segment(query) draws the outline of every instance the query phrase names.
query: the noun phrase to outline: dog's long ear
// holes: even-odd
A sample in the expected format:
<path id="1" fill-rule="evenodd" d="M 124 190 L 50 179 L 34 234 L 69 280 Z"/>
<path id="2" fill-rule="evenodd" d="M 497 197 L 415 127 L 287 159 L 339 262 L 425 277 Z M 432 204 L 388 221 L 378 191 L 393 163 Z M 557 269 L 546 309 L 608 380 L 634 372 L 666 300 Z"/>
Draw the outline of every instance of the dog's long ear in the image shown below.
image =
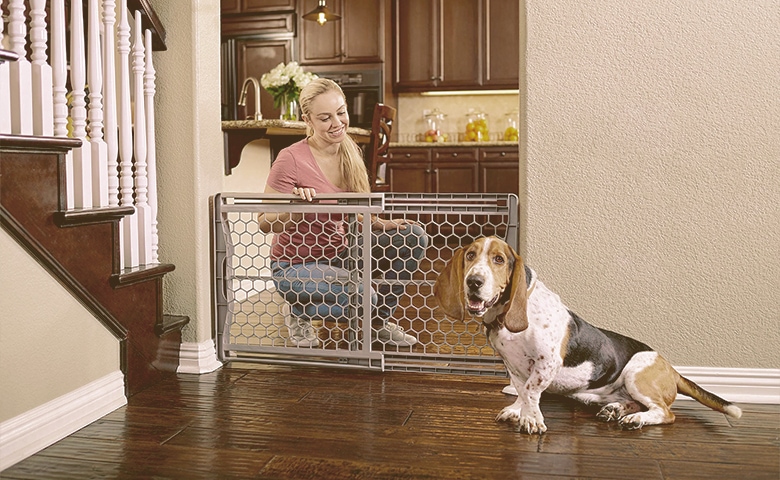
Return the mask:
<path id="1" fill-rule="evenodd" d="M 527 290 L 524 264 L 522 258 L 512 250 L 514 257 L 514 263 L 511 281 L 510 297 L 509 302 L 504 311 L 504 325 L 510 332 L 515 333 L 523 331 L 528 327 L 527 310 Z"/>
<path id="2" fill-rule="evenodd" d="M 439 305 L 445 314 L 452 319 L 461 320 L 465 319 L 465 312 L 463 278 L 464 248 L 460 248 L 454 252 L 452 257 L 446 265 L 435 282 L 433 291 Z"/>

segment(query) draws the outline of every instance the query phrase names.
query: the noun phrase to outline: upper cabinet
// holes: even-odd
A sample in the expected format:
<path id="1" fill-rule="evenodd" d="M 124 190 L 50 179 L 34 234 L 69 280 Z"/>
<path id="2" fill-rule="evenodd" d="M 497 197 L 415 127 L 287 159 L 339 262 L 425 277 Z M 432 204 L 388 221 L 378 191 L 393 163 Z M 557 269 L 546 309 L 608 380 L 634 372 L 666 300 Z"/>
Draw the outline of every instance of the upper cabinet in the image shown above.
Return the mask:
<path id="1" fill-rule="evenodd" d="M 232 120 L 253 117 L 255 113 L 255 88 L 248 88 L 246 105 L 241 107 L 237 104 L 244 81 L 248 76 L 258 79 L 281 62 L 287 63 L 293 60 L 295 35 L 295 0 L 221 0 L 222 17 L 221 22 L 221 76 L 222 120 Z M 261 87 L 260 92 L 262 118 L 279 118 L 279 109 L 274 107 L 272 95 Z"/>
<path id="2" fill-rule="evenodd" d="M 517 89 L 519 85 L 519 2 L 515 0 L 393 0 L 393 44 L 394 89 L 398 92 L 414 92 L 434 90 Z"/>
<path id="3" fill-rule="evenodd" d="M 295 9 L 296 0 L 220 0 L 222 14 L 255 13 L 262 13 L 275 12 Z"/>
<path id="4" fill-rule="evenodd" d="M 341 16 L 341 21 L 328 21 L 323 26 L 314 21 L 303 20 L 301 16 L 317 7 L 317 0 L 298 0 L 298 13 L 300 32 L 298 36 L 299 46 L 299 63 L 303 65 L 323 65 L 361 63 L 377 63 L 383 61 L 383 45 L 384 29 L 383 0 L 329 0 L 326 5 L 332 12 Z"/>

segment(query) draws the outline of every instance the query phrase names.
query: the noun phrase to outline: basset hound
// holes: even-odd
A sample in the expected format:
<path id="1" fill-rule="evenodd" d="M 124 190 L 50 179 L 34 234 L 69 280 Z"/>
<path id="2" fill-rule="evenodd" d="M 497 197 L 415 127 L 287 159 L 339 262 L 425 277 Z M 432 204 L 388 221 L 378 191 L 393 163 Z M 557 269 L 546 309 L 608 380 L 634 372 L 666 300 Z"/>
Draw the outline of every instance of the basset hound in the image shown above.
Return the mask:
<path id="1" fill-rule="evenodd" d="M 519 430 L 532 434 L 547 431 L 539 405 L 541 394 L 546 391 L 602 407 L 596 416 L 603 421 L 616 421 L 625 429 L 636 429 L 649 425 L 674 423 L 675 417 L 670 408 L 678 392 L 690 396 L 706 406 L 733 418 L 739 418 L 742 412 L 737 406 L 709 392 L 682 376 L 660 355 L 642 342 L 589 324 L 567 308 L 558 295 L 548 289 L 510 246 L 498 237 L 483 237 L 456 251 L 434 284 L 434 295 L 443 311 L 449 318 L 463 320 L 466 316 L 481 317 L 490 344 L 503 359 L 511 380 L 511 387 L 505 388 L 505 393 L 516 390 L 517 400 L 498 414 L 496 421 L 513 421 Z"/>

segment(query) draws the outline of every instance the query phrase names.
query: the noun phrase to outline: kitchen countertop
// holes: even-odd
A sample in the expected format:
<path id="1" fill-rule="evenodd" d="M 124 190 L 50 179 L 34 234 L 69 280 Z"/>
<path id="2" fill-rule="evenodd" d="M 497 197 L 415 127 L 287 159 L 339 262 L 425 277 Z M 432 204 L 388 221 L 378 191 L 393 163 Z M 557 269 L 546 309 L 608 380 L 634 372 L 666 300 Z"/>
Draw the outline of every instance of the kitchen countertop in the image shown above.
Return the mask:
<path id="1" fill-rule="evenodd" d="M 243 148 L 252 141 L 265 138 L 270 139 L 271 159 L 275 158 L 279 150 L 305 137 L 306 133 L 306 124 L 302 121 L 290 121 L 278 119 L 264 119 L 262 120 L 245 120 L 223 121 L 221 123 L 223 134 L 225 169 L 225 174 L 230 175 L 233 169 L 239 164 Z M 369 143 L 371 131 L 350 126 L 346 132 L 351 135 L 357 143 Z"/>
<path id="2" fill-rule="evenodd" d="M 306 127 L 305 122 L 301 121 L 293 121 L 277 119 L 273 119 L 253 120 L 250 119 L 246 120 L 222 121 L 222 130 L 263 129 L 273 134 L 280 135 L 288 134 L 291 135 L 305 135 Z M 347 131 L 350 135 L 361 137 L 370 137 L 370 130 L 354 127 L 349 127 Z"/>
<path id="3" fill-rule="evenodd" d="M 481 141 L 479 142 L 390 142 L 389 148 L 411 148 L 415 147 L 420 148 L 452 148 L 469 147 L 473 148 L 484 147 L 517 147 L 519 142 L 505 141 Z"/>

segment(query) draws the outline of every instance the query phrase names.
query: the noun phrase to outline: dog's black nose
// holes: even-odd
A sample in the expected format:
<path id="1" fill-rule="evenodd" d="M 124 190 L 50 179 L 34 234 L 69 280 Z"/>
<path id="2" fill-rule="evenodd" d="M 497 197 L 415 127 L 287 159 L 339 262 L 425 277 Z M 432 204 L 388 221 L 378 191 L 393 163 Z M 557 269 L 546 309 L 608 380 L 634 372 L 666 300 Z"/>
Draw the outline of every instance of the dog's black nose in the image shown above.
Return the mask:
<path id="1" fill-rule="evenodd" d="M 484 283 L 483 279 L 481 277 L 475 276 L 471 276 L 467 278 L 466 283 L 470 290 L 476 290 L 480 288 Z"/>

